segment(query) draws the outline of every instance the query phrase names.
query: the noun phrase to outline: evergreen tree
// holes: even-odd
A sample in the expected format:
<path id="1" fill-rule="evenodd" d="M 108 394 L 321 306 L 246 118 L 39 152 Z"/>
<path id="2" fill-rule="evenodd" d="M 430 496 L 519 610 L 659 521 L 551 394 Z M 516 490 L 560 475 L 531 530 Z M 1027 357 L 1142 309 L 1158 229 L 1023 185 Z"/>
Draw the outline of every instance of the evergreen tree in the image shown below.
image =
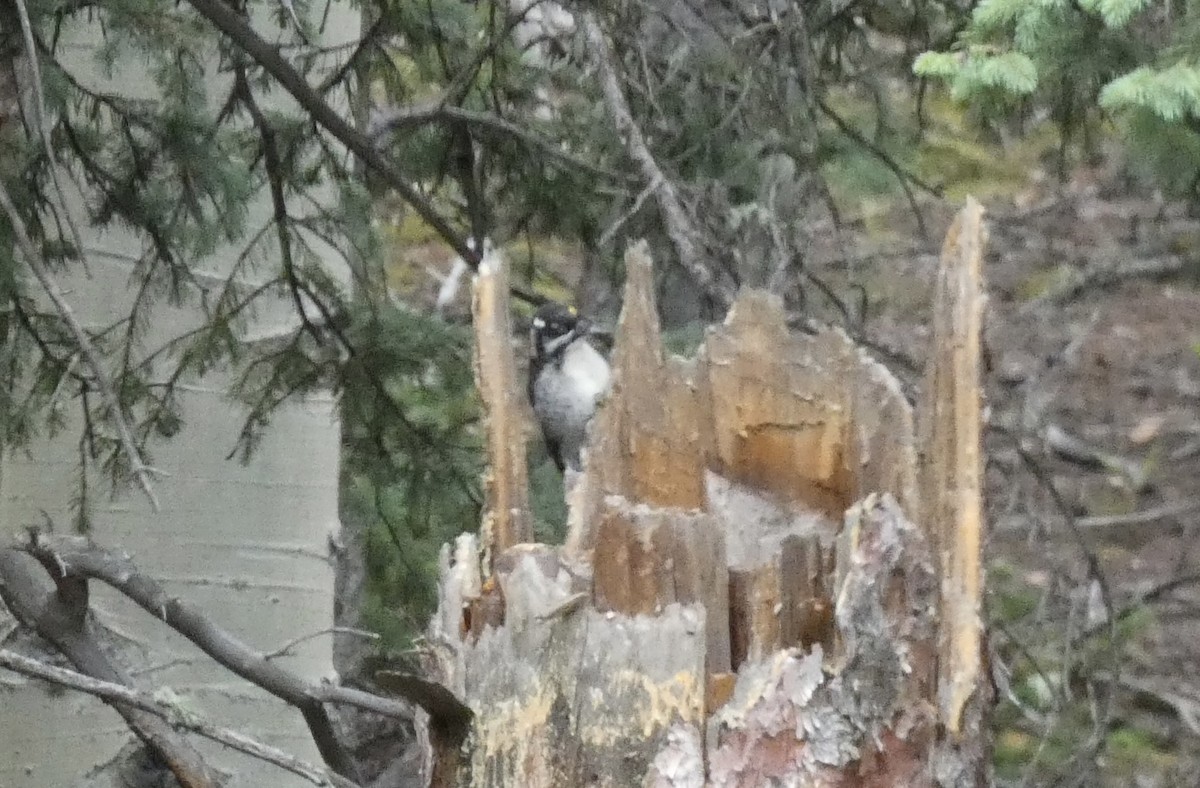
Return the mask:
<path id="1" fill-rule="evenodd" d="M 915 59 L 914 73 L 946 84 L 954 97 L 988 114 L 1003 114 L 1018 106 L 1048 110 L 1061 130 L 1060 171 L 1065 171 L 1071 148 L 1078 142 L 1088 154 L 1101 122 L 1107 118 L 1116 120 L 1132 154 L 1133 161 L 1172 193 L 1200 198 L 1200 139 L 1196 123 L 1200 117 L 1199 16 L 1191 4 L 1151 4 L 1142 0 L 985 0 L 976 7 L 952 49 L 926 52 Z"/>

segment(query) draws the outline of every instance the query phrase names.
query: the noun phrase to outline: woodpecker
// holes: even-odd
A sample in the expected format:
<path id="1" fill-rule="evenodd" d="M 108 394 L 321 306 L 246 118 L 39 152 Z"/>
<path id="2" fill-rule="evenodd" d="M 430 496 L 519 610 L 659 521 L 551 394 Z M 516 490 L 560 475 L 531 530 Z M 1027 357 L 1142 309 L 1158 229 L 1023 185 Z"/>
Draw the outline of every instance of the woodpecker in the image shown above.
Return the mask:
<path id="1" fill-rule="evenodd" d="M 586 442 L 588 425 L 600 401 L 608 393 L 611 377 L 610 365 L 589 341 L 589 336 L 596 333 L 590 321 L 579 316 L 573 308 L 552 301 L 538 308 L 533 319 L 530 339 L 531 353 L 528 394 L 543 433 L 550 455 L 559 469 L 581 470 L 581 452 Z"/>

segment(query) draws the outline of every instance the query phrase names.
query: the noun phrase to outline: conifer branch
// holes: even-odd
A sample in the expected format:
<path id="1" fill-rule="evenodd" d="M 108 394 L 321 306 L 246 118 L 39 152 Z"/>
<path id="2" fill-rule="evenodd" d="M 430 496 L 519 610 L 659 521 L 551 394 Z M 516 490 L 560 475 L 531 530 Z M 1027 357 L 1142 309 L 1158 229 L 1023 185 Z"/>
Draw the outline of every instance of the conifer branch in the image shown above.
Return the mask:
<path id="1" fill-rule="evenodd" d="M 221 0 L 187 0 L 190 4 L 277 81 L 318 124 L 327 131 L 400 195 L 403 200 L 474 270 L 479 264 L 480 256 L 435 208 L 432 203 L 413 186 L 395 164 L 375 146 L 369 137 L 355 128 L 325 101 L 320 92 L 309 85 L 303 76 L 284 59 L 278 50 L 257 34 L 243 18 Z M 514 285 L 510 290 L 514 296 L 535 307 L 546 300 L 537 294 Z M 330 87 L 324 84 L 322 91 Z"/>
<path id="2" fill-rule="evenodd" d="M 628 181 L 629 176 L 602 167 L 580 158 L 562 149 L 557 143 L 494 113 L 477 111 L 450 104 L 443 99 L 423 104 L 395 107 L 380 111 L 370 124 L 369 135 L 375 142 L 398 130 L 412 126 L 418 126 L 440 120 L 492 130 L 510 136 L 532 149 L 546 154 L 549 158 L 598 176 L 617 181 Z"/>
<path id="3" fill-rule="evenodd" d="M 276 132 L 255 100 L 246 75 L 244 66 L 239 64 L 235 70 L 235 92 L 261 134 L 264 157 L 264 165 L 272 201 L 273 217 L 285 279 L 295 309 L 304 329 L 315 340 L 320 342 L 321 336 L 310 319 L 299 291 L 296 269 L 288 227 L 289 221 L 283 179 L 283 164 L 276 140 Z"/>
<path id="4" fill-rule="evenodd" d="M 34 89 L 33 106 L 37 132 L 45 150 L 50 167 L 50 176 L 62 206 L 63 217 L 70 231 L 75 248 L 86 269 L 86 261 L 82 236 L 71 214 L 60 178 L 59 167 L 51 139 L 46 107 L 44 87 L 34 34 L 25 0 L 15 0 Z"/>
<path id="5" fill-rule="evenodd" d="M 286 61 L 276 49 L 256 33 L 241 16 L 221 0 L 187 0 L 192 6 L 253 59 L 285 89 L 316 122 L 330 133 L 374 171 L 410 205 L 454 250 L 474 267 L 478 265 L 480 257 L 433 206 L 431 202 L 411 185 L 400 170 L 360 132 L 332 108 L 292 65 Z"/>
<path id="6" fill-rule="evenodd" d="M 99 353 L 58 284 L 48 269 L 30 238 L 23 220 L 6 188 L 0 182 L 0 205 L 9 219 L 18 247 L 28 266 L 50 299 L 75 340 L 78 350 L 92 371 L 95 385 L 103 399 L 118 433 L 119 440 L 131 470 L 156 513 L 161 508 L 151 483 L 151 475 L 160 472 L 146 465 L 137 446 L 116 389 Z"/>

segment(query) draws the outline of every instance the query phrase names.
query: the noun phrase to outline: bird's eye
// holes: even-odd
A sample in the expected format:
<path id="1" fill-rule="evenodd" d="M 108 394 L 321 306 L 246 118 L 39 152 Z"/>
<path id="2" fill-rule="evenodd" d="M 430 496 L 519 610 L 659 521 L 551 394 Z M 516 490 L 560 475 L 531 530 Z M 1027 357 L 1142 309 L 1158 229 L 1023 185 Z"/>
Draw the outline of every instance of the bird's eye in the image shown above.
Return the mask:
<path id="1" fill-rule="evenodd" d="M 535 318 L 533 322 L 533 327 L 539 330 L 545 328 L 546 324 L 542 318 Z"/>

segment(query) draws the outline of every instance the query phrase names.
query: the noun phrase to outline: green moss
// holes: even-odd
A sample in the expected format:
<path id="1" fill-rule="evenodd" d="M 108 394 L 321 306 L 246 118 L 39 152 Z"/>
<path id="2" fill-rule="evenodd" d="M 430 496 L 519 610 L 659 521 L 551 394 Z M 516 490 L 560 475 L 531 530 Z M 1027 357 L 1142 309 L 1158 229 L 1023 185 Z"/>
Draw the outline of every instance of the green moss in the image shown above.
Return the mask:
<path id="1" fill-rule="evenodd" d="M 693 357 L 705 338 L 705 327 L 703 323 L 696 322 L 663 332 L 663 343 L 667 351 L 672 354 L 684 357 Z"/>
<path id="2" fill-rule="evenodd" d="M 1029 762 L 1038 743 L 1036 738 L 1026 733 L 1011 729 L 1000 731 L 995 740 L 995 747 L 993 757 L 993 762 L 999 775 L 1011 779 L 1019 776 L 1021 768 Z"/>
<path id="3" fill-rule="evenodd" d="M 1107 735 L 1108 770 L 1111 777 L 1133 777 L 1168 771 L 1174 767 L 1178 759 L 1177 755 L 1171 751 L 1169 742 L 1164 742 L 1147 730 L 1131 726 L 1120 726 Z"/>
<path id="4" fill-rule="evenodd" d="M 1034 589 L 1026 587 L 997 591 L 993 598 L 993 608 L 994 614 L 1004 621 L 1017 621 L 1035 612 L 1041 600 L 1041 593 Z"/>
<path id="5" fill-rule="evenodd" d="M 1017 297 L 1022 300 L 1032 300 L 1043 295 L 1066 282 L 1072 271 L 1071 267 L 1066 265 L 1056 265 L 1051 267 L 1038 270 L 1029 275 L 1018 286 L 1016 293 Z"/>
<path id="6" fill-rule="evenodd" d="M 928 183 L 940 185 L 947 199 L 958 201 L 970 194 L 979 198 L 1012 198 L 1029 187 L 1031 174 L 1042 168 L 1044 161 L 1057 152 L 1060 142 L 1059 129 L 1049 120 L 1031 124 L 1003 144 L 986 131 L 964 105 L 951 99 L 947 90 L 931 90 L 923 103 L 923 128 L 917 129 L 912 113 L 904 109 L 888 115 L 884 125 L 887 132 L 880 140 L 875 138 L 878 111 L 874 102 L 851 91 L 835 91 L 827 101 L 837 114 L 892 157 L 895 163 Z M 826 146 L 821 169 L 839 206 L 852 211 L 862 211 L 870 232 L 872 218 L 887 225 L 887 209 L 903 194 L 893 169 L 878 156 L 859 145 L 835 136 Z M 899 97 L 892 103 L 897 107 L 905 106 L 912 97 Z M 1103 133 L 1116 134 L 1114 129 L 1106 128 Z"/>

